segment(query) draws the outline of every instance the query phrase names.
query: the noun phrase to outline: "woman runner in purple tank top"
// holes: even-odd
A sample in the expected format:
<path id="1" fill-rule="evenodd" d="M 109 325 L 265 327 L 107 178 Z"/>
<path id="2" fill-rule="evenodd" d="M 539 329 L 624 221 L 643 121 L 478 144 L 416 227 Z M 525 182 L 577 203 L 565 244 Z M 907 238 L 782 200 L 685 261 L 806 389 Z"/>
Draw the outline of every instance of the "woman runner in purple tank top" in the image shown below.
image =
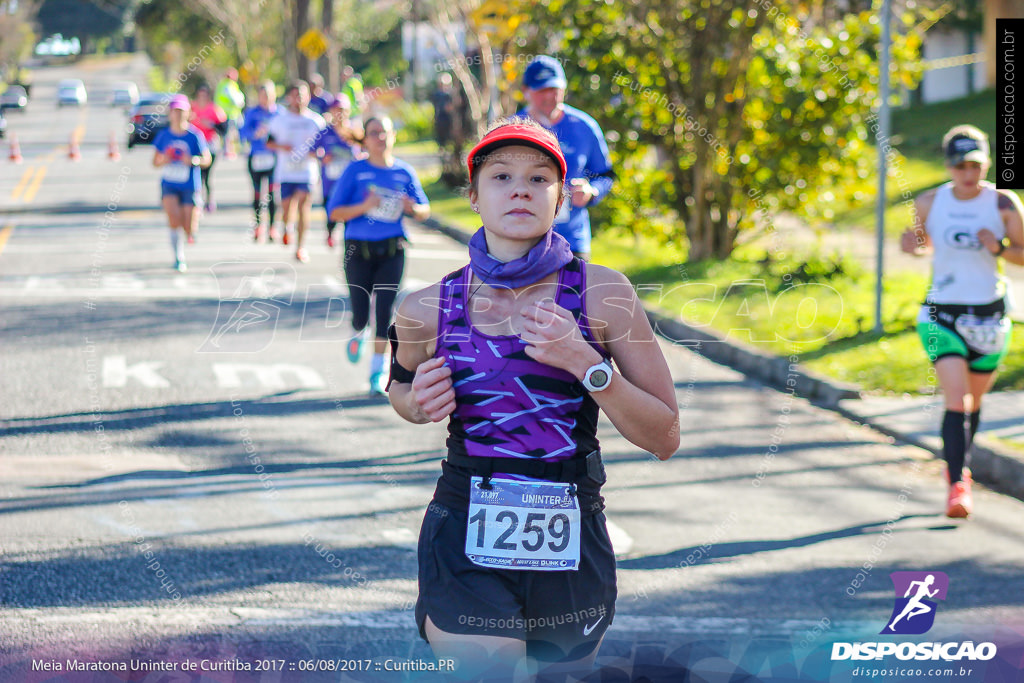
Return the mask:
<path id="1" fill-rule="evenodd" d="M 450 674 L 461 679 L 521 680 L 532 675 L 584 675 L 591 669 L 604 634 L 613 617 L 616 592 L 614 552 L 607 534 L 600 487 L 605 481 L 595 429 L 601 409 L 627 440 L 666 461 L 679 447 L 679 417 L 672 380 L 663 355 L 629 281 L 618 272 L 574 258 L 566 242 L 551 229 L 564 192 L 566 163 L 555 137 L 531 120 L 499 122 L 469 154 L 470 198 L 484 225 L 470 242 L 470 264 L 432 286 L 408 296 L 400 306 L 391 334 L 393 349 L 389 397 L 396 412 L 413 423 L 448 420 L 448 454 L 421 529 L 419 545 L 419 597 L 415 613 L 420 632 L 440 659 L 454 658 L 459 664 Z"/>

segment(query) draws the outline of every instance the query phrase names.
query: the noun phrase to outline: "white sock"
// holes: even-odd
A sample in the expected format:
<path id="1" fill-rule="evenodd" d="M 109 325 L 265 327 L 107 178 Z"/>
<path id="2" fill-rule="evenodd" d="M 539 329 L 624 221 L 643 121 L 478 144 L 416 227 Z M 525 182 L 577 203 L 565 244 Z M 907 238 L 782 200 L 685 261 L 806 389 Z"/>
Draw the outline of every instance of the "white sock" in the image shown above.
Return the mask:
<path id="1" fill-rule="evenodd" d="M 175 254 L 175 258 L 179 261 L 184 261 L 184 243 L 182 238 L 184 231 L 178 228 L 172 228 L 170 232 L 170 236 L 172 248 Z"/>
<path id="2" fill-rule="evenodd" d="M 376 374 L 382 372 L 384 367 L 384 355 L 380 354 L 374 353 L 371 358 L 370 369 L 371 374 Z"/>

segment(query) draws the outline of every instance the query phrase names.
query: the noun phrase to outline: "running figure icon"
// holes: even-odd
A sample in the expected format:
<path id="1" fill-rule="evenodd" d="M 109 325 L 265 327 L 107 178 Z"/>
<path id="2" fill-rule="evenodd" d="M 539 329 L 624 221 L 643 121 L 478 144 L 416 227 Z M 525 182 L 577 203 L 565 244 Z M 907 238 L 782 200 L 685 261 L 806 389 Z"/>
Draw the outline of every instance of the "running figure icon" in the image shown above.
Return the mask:
<path id="1" fill-rule="evenodd" d="M 924 597 L 932 598 L 940 591 L 937 587 L 933 592 L 928 589 L 936 582 L 933 574 L 928 574 L 924 581 L 912 581 L 903 597 L 910 598 L 903 610 L 892 621 L 887 627 L 888 631 L 895 632 L 895 624 L 905 617 L 908 621 L 913 617 L 931 612 L 935 608 L 921 601 Z M 912 597 L 910 595 L 916 588 L 916 594 Z"/>

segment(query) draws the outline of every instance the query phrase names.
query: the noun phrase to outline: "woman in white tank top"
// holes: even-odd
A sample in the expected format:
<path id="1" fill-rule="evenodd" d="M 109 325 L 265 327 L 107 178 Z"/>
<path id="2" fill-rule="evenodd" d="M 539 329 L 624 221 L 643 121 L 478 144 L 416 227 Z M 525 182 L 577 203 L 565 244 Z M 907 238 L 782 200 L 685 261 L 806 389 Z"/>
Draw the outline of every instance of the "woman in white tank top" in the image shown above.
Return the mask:
<path id="1" fill-rule="evenodd" d="M 933 364 L 944 396 L 945 410 L 942 426 L 943 449 L 950 481 L 946 515 L 955 519 L 969 516 L 972 506 L 968 450 L 979 425 L 982 397 L 992 387 L 997 368 L 1009 345 L 1010 323 L 1006 316 L 1005 285 L 999 276 L 998 258 L 1024 266 L 1024 208 L 1015 193 L 999 189 L 984 180 L 990 166 L 988 137 L 974 126 L 956 126 L 944 136 L 943 146 L 951 181 L 916 198 L 913 227 L 902 234 L 901 246 L 904 253 L 932 256 L 932 281 L 918 320 L 918 332 Z"/>

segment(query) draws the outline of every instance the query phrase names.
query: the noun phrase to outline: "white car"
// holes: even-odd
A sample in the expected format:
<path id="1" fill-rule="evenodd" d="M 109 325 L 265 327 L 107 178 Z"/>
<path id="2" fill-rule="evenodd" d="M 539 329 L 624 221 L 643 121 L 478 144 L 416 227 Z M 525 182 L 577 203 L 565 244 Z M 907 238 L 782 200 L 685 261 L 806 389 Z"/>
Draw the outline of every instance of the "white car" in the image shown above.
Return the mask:
<path id="1" fill-rule="evenodd" d="M 58 107 L 69 105 L 82 106 L 87 103 L 87 96 L 85 87 L 82 81 L 78 79 L 67 79 L 59 82 L 57 89 L 57 103 Z"/>
<path id="2" fill-rule="evenodd" d="M 120 106 L 125 107 L 131 107 L 138 103 L 139 99 L 139 94 L 137 86 L 131 82 L 121 82 L 114 85 L 112 92 L 111 106 L 114 107 Z"/>

